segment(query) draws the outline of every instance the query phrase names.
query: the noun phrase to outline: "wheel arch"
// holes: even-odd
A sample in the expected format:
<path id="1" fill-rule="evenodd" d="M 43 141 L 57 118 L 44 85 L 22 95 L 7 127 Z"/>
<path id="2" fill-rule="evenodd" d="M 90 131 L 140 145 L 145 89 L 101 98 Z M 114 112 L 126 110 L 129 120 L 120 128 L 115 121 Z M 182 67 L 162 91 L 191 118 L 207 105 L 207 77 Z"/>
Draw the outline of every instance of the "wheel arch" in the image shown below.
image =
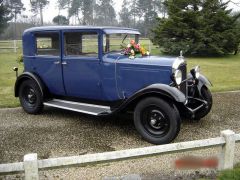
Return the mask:
<path id="1" fill-rule="evenodd" d="M 29 79 L 34 81 L 35 82 L 36 82 L 39 87 L 40 90 L 43 97 L 46 97 L 49 93 L 49 92 L 46 86 L 38 75 L 35 74 L 30 72 L 25 72 L 23 73 L 19 76 L 18 77 L 15 84 L 14 91 L 15 97 L 19 97 L 19 90 L 20 86 L 24 81 L 29 80 Z"/>
<path id="2" fill-rule="evenodd" d="M 160 84 L 154 84 L 149 86 L 148 86 L 135 93 L 135 94 L 122 103 L 117 110 L 118 111 L 122 111 L 133 110 L 137 104 L 139 102 L 144 99 L 148 97 L 158 97 L 168 102 L 169 101 L 174 104 L 176 105 L 180 103 L 185 103 L 186 99 L 185 95 L 179 90 L 177 88 L 169 86 L 170 85 Z"/>

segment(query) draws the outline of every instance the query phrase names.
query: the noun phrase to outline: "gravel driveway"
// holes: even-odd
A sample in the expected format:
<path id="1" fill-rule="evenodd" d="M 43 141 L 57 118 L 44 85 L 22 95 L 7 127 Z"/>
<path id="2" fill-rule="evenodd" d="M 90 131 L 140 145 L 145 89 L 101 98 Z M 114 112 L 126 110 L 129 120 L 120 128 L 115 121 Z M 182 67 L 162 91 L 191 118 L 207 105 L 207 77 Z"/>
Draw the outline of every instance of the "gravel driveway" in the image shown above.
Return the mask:
<path id="1" fill-rule="evenodd" d="M 151 145 L 141 139 L 134 127 L 132 118 L 128 116 L 123 116 L 104 118 L 98 118 L 78 113 L 62 110 L 50 108 L 45 108 L 44 112 L 40 115 L 28 115 L 20 108 L 12 109 L 0 109 L 0 163 L 7 163 L 11 162 L 22 161 L 24 154 L 33 152 L 38 153 L 38 158 L 43 159 L 53 157 L 67 156 L 108 151 L 120 150 L 130 148 L 142 147 Z M 41 179 L 88 179 L 95 178 L 100 179 L 107 176 L 118 176 L 126 174 L 139 174 L 147 179 L 149 177 L 164 178 L 169 179 L 180 173 L 191 175 L 194 171 L 186 171 L 174 170 L 172 161 L 178 156 L 189 154 L 190 153 L 180 153 L 182 154 L 165 155 L 137 160 L 132 160 L 114 163 L 109 163 L 81 168 L 68 168 L 57 170 L 41 171 Z M 221 130 L 229 129 L 233 130 L 237 133 L 240 133 L 240 92 L 234 92 L 230 93 L 219 93 L 213 95 L 214 104 L 211 113 L 199 122 L 184 120 L 180 133 L 174 142 L 188 141 L 219 136 Z M 215 155 L 217 148 L 209 150 L 194 151 L 192 154 L 202 155 L 203 156 L 210 155 Z M 205 174 L 211 177 L 214 172 L 204 170 L 197 172 L 201 178 Z M 4 176 L 0 177 L 5 179 L 16 177 L 22 179 L 22 174 L 11 176 Z M 240 161 L 239 145 L 237 145 L 236 157 L 236 161 Z"/>

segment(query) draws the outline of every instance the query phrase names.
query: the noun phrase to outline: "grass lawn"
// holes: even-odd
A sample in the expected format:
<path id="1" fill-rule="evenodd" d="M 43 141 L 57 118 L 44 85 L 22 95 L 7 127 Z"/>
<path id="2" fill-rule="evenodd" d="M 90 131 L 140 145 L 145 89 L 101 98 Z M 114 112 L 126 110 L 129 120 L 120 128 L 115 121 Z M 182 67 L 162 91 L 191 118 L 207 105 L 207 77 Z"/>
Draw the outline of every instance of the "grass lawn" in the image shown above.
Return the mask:
<path id="1" fill-rule="evenodd" d="M 240 178 L 240 163 L 239 163 L 237 164 L 236 164 L 234 168 L 230 170 L 226 170 L 219 172 L 217 179 L 220 180 L 239 180 Z"/>
<path id="2" fill-rule="evenodd" d="M 187 58 L 188 63 L 188 67 L 189 69 L 197 65 L 200 65 L 202 74 L 203 74 L 212 82 L 213 86 L 211 89 L 213 92 L 222 91 L 236 90 L 240 90 L 240 55 L 232 55 L 230 56 L 218 58 Z"/>
<path id="3" fill-rule="evenodd" d="M 19 102 L 17 98 L 14 97 L 14 85 L 16 78 L 15 73 L 12 69 L 12 67 L 17 66 L 15 67 L 20 67 L 20 73 L 22 70 L 21 65 L 19 65 L 16 61 L 18 54 L 12 53 L 0 53 L 0 108 L 3 107 L 14 107 L 19 106 Z"/>
<path id="4" fill-rule="evenodd" d="M 240 55 L 235 56 L 230 54 L 229 56 L 218 58 L 186 58 L 188 63 L 188 71 L 196 65 L 200 65 L 202 73 L 210 79 L 213 84 L 211 90 L 215 92 L 220 91 L 236 90 L 240 90 Z M 14 107 L 19 106 L 19 100 L 13 96 L 14 92 L 13 93 L 15 78 L 15 72 L 12 71 L 12 67 L 16 66 L 20 67 L 19 73 L 23 69 L 21 65 L 16 62 L 18 55 L 11 52 L 7 52 L 1 51 L 0 54 L 0 108 L 5 107 Z M 158 52 L 155 46 L 152 53 L 157 54 Z"/>

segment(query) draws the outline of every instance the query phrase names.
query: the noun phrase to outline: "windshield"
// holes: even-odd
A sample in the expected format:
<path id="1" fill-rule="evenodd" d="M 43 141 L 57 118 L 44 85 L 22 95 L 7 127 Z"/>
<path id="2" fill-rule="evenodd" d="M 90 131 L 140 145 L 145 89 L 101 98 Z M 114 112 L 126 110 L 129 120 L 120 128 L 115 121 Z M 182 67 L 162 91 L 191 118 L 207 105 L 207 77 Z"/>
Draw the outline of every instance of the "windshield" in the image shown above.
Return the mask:
<path id="1" fill-rule="evenodd" d="M 105 34 L 103 39 L 103 43 L 104 49 L 103 48 L 104 53 L 115 52 L 119 52 L 123 50 L 127 45 L 128 44 L 129 44 L 131 40 L 135 40 L 137 44 L 140 36 L 137 34 L 123 34 L 117 33 L 119 34 Z"/>

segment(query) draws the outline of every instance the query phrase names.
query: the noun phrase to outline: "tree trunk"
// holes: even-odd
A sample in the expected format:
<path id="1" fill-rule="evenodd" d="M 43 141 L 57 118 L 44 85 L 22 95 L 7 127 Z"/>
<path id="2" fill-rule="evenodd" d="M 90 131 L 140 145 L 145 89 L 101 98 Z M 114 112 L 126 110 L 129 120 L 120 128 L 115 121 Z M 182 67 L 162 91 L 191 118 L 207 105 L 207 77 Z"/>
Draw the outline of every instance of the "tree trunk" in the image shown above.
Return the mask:
<path id="1" fill-rule="evenodd" d="M 238 48 L 236 48 L 234 52 L 234 55 L 237 55 L 238 53 Z"/>
<path id="2" fill-rule="evenodd" d="M 40 6 L 40 16 L 41 26 L 43 26 L 43 14 L 42 10 L 43 10 L 42 4 L 40 4 L 39 8 Z"/>

